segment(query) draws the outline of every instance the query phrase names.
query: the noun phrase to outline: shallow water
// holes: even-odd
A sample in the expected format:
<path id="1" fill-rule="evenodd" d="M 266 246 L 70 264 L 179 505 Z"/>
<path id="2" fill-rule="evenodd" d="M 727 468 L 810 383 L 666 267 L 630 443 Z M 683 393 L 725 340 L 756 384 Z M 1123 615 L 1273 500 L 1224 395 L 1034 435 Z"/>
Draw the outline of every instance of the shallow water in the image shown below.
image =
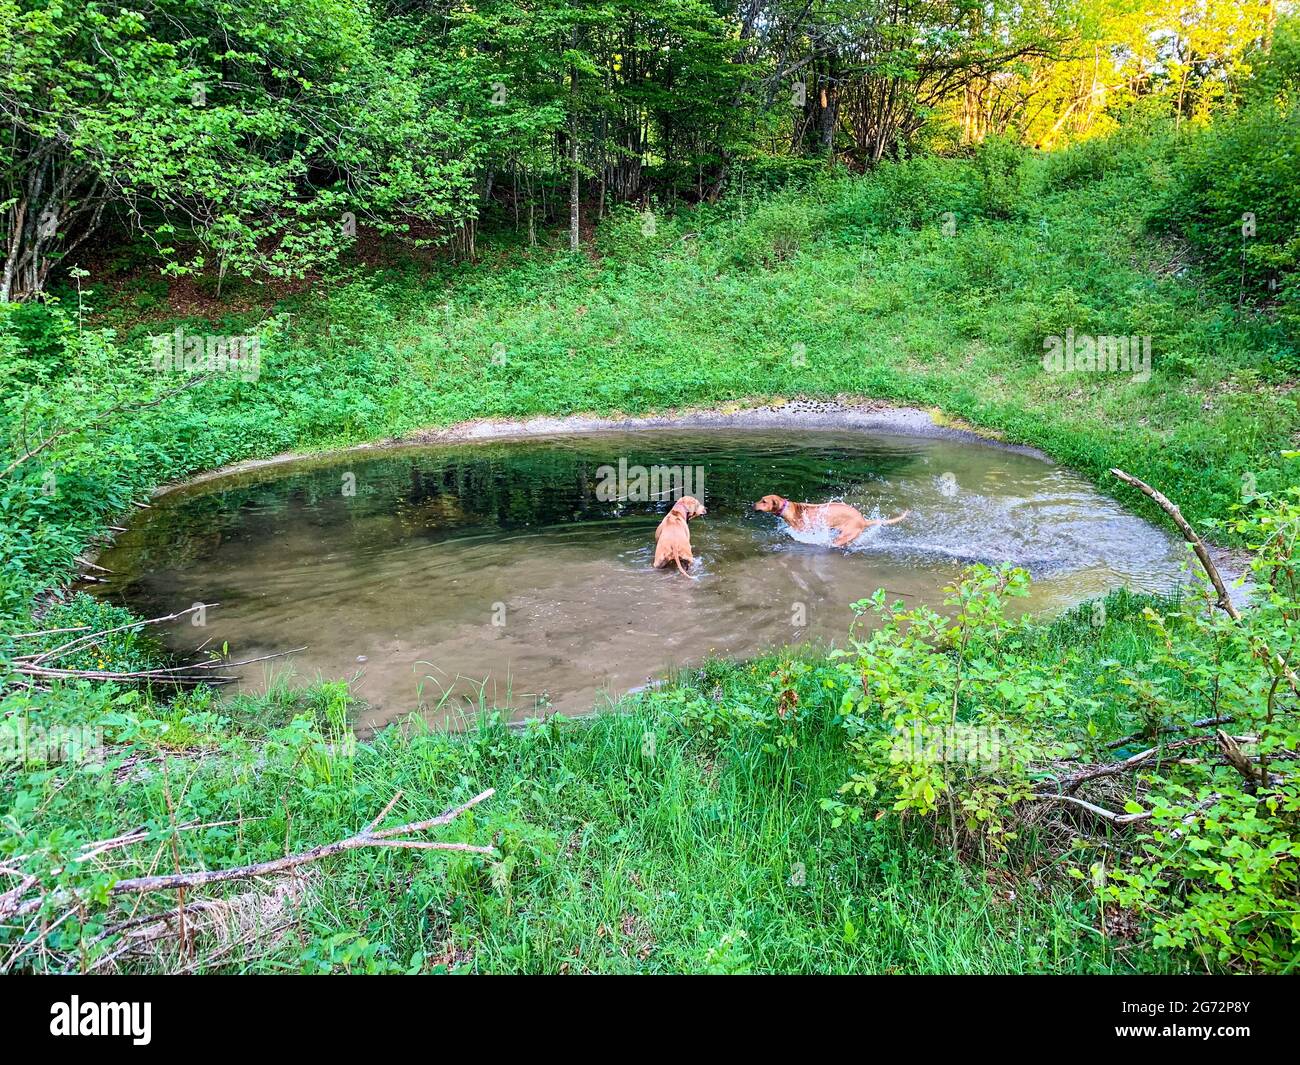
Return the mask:
<path id="1" fill-rule="evenodd" d="M 299 680 L 347 678 L 369 706 L 358 726 L 369 730 L 417 709 L 431 720 L 456 722 L 484 696 L 521 718 L 549 708 L 575 713 L 713 654 L 744 655 L 795 642 L 842 640 L 852 616 L 849 604 L 881 587 L 912 605 L 941 603 L 942 589 L 971 560 L 1025 565 L 1035 577 L 1029 609 L 1053 611 L 1120 586 L 1166 591 L 1180 579 L 1182 550 L 1160 530 L 1120 508 L 1078 477 L 1037 457 L 990 446 L 902 436 L 787 430 L 617 433 L 355 453 L 228 477 L 166 496 L 138 519 L 101 561 L 115 576 L 95 592 L 150 617 L 211 602 L 202 628 L 181 620 L 163 633 L 176 651 L 228 646 L 232 657 L 245 659 L 307 644 L 292 658 L 246 667 L 240 686 L 255 691 L 289 671 Z M 654 529 L 671 501 L 604 498 L 603 488 L 636 494 L 637 483 L 608 485 L 601 467 L 679 466 L 702 470 L 707 516 L 690 523 L 699 581 L 651 568 Z M 876 517 L 912 510 L 904 524 L 868 530 L 848 551 L 825 547 L 826 536 L 793 536 L 776 517 L 752 511 L 752 502 L 768 492 L 810 501 L 841 499 Z"/>

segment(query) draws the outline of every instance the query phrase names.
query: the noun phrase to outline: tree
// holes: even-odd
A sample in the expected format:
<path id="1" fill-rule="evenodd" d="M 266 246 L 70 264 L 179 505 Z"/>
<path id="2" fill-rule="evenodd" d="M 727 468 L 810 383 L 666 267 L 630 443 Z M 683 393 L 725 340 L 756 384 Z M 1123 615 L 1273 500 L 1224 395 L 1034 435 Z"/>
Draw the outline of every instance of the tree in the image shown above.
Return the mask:
<path id="1" fill-rule="evenodd" d="M 9 43 L 0 64 L 0 103 L 7 120 L 0 135 L 0 227 L 6 252 L 0 301 L 39 294 L 54 264 L 81 247 L 110 216 L 138 229 L 153 242 L 160 258 L 177 271 L 207 266 L 281 276 L 300 272 L 339 253 L 359 212 L 396 226 L 409 217 L 440 224 L 458 223 L 473 211 L 473 179 L 481 140 L 462 106 L 463 82 L 451 61 L 437 60 L 378 30 L 365 8 L 344 0 L 265 0 L 235 5 L 154 0 L 137 11 L 103 5 L 61 6 L 53 0 L 0 0 L 0 29 Z"/>

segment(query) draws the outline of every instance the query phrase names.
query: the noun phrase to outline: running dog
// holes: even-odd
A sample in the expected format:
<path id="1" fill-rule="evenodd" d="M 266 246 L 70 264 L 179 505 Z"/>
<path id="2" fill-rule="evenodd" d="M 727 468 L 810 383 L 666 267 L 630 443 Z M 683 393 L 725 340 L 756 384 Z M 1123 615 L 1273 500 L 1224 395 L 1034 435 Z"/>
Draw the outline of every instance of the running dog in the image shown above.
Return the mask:
<path id="1" fill-rule="evenodd" d="M 867 519 L 855 508 L 846 504 L 837 502 L 817 504 L 795 502 L 774 494 L 765 496 L 754 504 L 755 511 L 775 513 L 792 529 L 798 531 L 808 531 L 825 526 L 838 534 L 831 544 L 836 547 L 845 547 L 854 541 L 869 527 L 880 525 L 891 525 L 899 523 L 911 513 L 907 510 L 895 517 L 888 519 Z"/>

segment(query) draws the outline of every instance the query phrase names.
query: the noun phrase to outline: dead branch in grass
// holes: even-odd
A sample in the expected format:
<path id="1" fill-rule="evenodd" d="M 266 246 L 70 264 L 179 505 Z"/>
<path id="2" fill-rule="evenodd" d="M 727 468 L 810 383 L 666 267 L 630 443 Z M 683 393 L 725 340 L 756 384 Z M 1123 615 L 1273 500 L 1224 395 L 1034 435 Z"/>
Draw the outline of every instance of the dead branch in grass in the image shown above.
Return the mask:
<path id="1" fill-rule="evenodd" d="M 122 671 L 62 668 L 49 663 L 86 648 L 106 636 L 151 625 L 174 621 L 200 610 L 221 605 L 217 603 L 199 604 L 167 615 L 130 622 L 110 629 L 87 632 L 54 648 L 15 656 L 12 660 L 14 670 L 25 678 L 47 680 L 155 681 L 161 683 L 181 685 L 218 684 L 230 682 L 239 678 L 214 671 L 250 665 L 306 650 L 305 646 L 256 657 L 233 661 L 224 661 L 219 658 L 182 665 L 130 671 Z M 71 629 L 56 629 L 43 633 L 21 634 L 27 636 L 47 635 L 59 632 L 85 631 L 84 626 Z"/>
<path id="2" fill-rule="evenodd" d="M 1151 818 L 1151 812 L 1120 813 L 1073 794 L 1080 786 L 1110 778 L 1116 778 L 1153 764 L 1162 762 L 1188 764 L 1188 760 L 1171 756 L 1180 750 L 1203 745 L 1216 745 L 1221 753 L 1214 761 L 1220 765 L 1230 765 L 1255 786 L 1263 782 L 1260 771 L 1242 750 L 1240 745 L 1258 742 L 1258 737 L 1253 735 L 1230 736 L 1220 729 L 1216 733 L 1184 738 L 1144 750 L 1120 761 L 1080 767 L 1045 781 L 1031 797 L 1033 801 L 1051 801 L 1074 805 L 1112 824 L 1123 826 L 1144 822 Z M 1276 784 L 1282 782 L 1282 777 L 1271 773 L 1267 783 Z M 1294 761 L 1298 757 L 1284 751 L 1282 758 Z"/>
<path id="3" fill-rule="evenodd" d="M 109 895 L 140 894 L 206 887 L 210 885 L 283 873 L 343 852 L 361 848 L 378 847 L 448 851 L 493 855 L 494 848 L 461 843 L 402 838 L 448 824 L 460 815 L 492 796 L 496 790 L 490 787 L 463 804 L 432 818 L 380 830 L 377 826 L 402 796 L 400 791 L 368 826 L 353 836 L 281 858 L 233 868 L 147 876 L 117 880 L 108 890 Z M 0 920 L 19 919 L 38 911 L 51 897 L 67 903 L 72 897 L 68 892 L 28 894 L 36 883 L 29 875 L 15 888 L 0 897 Z M 125 837 L 87 845 L 85 851 L 90 855 L 120 844 Z"/>
<path id="4" fill-rule="evenodd" d="M 50 659 L 62 657 L 76 650 L 82 649 L 84 645 L 101 639 L 109 635 L 154 624 L 159 624 L 177 620 L 198 610 L 218 607 L 219 603 L 196 604 L 184 610 L 153 618 L 134 621 L 112 628 L 87 633 L 56 647 L 43 651 L 17 656 L 18 660 L 28 661 L 33 665 L 38 665 Z M 74 630 L 55 630 L 49 632 L 73 631 Z M 41 632 L 29 635 L 43 635 Z"/>
<path id="5" fill-rule="evenodd" d="M 1148 484 L 1117 468 L 1112 468 L 1110 472 L 1120 480 L 1138 489 L 1155 502 L 1173 521 L 1198 558 L 1217 595 L 1217 605 L 1235 622 L 1241 623 L 1241 614 L 1232 602 L 1226 586 L 1203 541 L 1182 515 L 1180 509 L 1163 494 Z M 1266 664 L 1272 672 L 1284 676 L 1295 695 L 1300 696 L 1300 678 L 1277 653 L 1261 640 L 1251 639 L 1252 652 Z"/>

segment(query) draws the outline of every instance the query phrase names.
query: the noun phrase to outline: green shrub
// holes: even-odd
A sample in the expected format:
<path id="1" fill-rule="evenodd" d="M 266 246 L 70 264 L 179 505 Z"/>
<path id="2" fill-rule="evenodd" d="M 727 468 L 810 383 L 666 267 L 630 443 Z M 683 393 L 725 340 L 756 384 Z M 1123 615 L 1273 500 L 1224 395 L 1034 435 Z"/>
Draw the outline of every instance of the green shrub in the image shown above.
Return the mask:
<path id="1" fill-rule="evenodd" d="M 852 231 L 916 229 L 925 226 L 959 225 L 974 212 L 976 205 L 967 165 L 962 161 L 926 156 L 917 156 L 898 161 L 884 161 L 871 172 L 868 180 L 845 181 L 837 187 L 827 215 L 827 224 L 835 228 Z"/>
<path id="2" fill-rule="evenodd" d="M 1033 793 L 1032 766 L 1066 754 L 1071 746 L 1060 738 L 1075 711 L 1068 680 L 1048 663 L 1034 662 L 1017 653 L 1019 623 L 1009 621 L 1004 613 L 1008 598 L 1027 594 L 1028 577 L 1025 571 L 974 566 L 951 589 L 943 602 L 956 610 L 946 618 L 925 607 L 908 610 L 888 602 L 884 592 L 854 606 L 860 613 L 869 608 L 879 616 L 879 626 L 867 639 L 851 638 L 849 650 L 834 652 L 846 681 L 840 709 L 856 771 L 840 790 L 843 795 L 880 799 L 897 812 L 934 815 L 949 829 L 954 848 L 968 838 L 1002 847 L 1016 837 L 1014 808 Z M 860 807 L 828 800 L 837 821 L 859 816 Z"/>
<path id="3" fill-rule="evenodd" d="M 1300 49 L 1300 20 L 1280 23 L 1277 49 L 1263 60 L 1239 110 L 1185 136 L 1175 156 L 1174 179 L 1154 209 L 1150 223 L 1157 232 L 1175 232 L 1187 240 L 1222 284 L 1246 299 L 1274 304 L 1295 337 L 1300 329 L 1300 99 L 1292 86 L 1297 75 L 1289 68 Z"/>
<path id="4" fill-rule="evenodd" d="M 1251 566 L 1253 604 L 1237 621 L 1196 597 L 1160 610 L 1141 605 L 1151 638 L 1132 652 L 1091 667 L 1063 637 L 1076 615 L 1045 631 L 1006 619 L 1005 598 L 1025 592 L 1024 573 L 973 567 L 949 592 L 950 616 L 888 605 L 883 592 L 864 604 L 879 615 L 880 628 L 833 654 L 843 675 L 841 713 L 854 770 L 837 797 L 823 800 L 836 825 L 855 822 L 870 809 L 922 816 L 961 853 L 973 842 L 1005 849 L 1046 801 L 1084 800 L 1086 781 L 1119 781 L 1112 792 L 1091 796 L 1093 817 L 1109 803 L 1111 819 L 1079 824 L 1079 834 L 1127 815 L 1133 833 L 1106 860 L 1072 872 L 1097 886 L 1107 906 L 1139 914 L 1155 947 L 1198 955 L 1213 968 L 1287 971 L 1300 947 L 1300 786 L 1294 771 L 1300 743 L 1300 682 L 1290 667 L 1300 649 L 1300 489 L 1280 498 L 1261 496 L 1237 523 L 1257 547 Z M 1142 604 L 1121 599 L 1114 602 L 1118 619 Z M 1107 626 L 1105 609 L 1090 610 L 1093 630 Z M 1078 767 L 1100 762 L 1104 771 L 1092 777 Z M 1140 757 L 1133 769 L 1115 770 L 1115 762 Z M 1104 734 L 1134 730 L 1116 741 L 1099 743 Z M 1061 781 L 1077 771 L 1084 774 L 1066 788 Z"/>
<path id="5" fill-rule="evenodd" d="M 1017 142 L 1001 137 L 989 137 L 980 144 L 975 154 L 975 167 L 980 181 L 979 204 L 981 212 L 990 219 L 1010 219 L 1022 206 L 1025 175 L 1026 151 Z"/>
<path id="6" fill-rule="evenodd" d="M 1295 774 L 1296 753 L 1300 748 L 1300 693 L 1292 666 L 1300 646 L 1300 490 L 1281 497 L 1259 497 L 1237 522 L 1258 547 L 1251 564 L 1252 602 L 1238 624 L 1220 612 L 1196 616 L 1194 647 L 1154 613 L 1149 620 L 1160 638 L 1150 667 L 1177 679 L 1185 698 L 1176 718 L 1180 725 L 1195 717 L 1224 719 L 1219 736 L 1232 735 L 1229 743 L 1243 749 L 1249 765 L 1240 769 L 1227 764 L 1228 743 L 1202 746 L 1180 772 L 1150 777 L 1151 790 L 1141 803 L 1129 802 L 1129 813 L 1149 812 L 1152 828 L 1131 860 L 1111 871 L 1108 892 L 1119 904 L 1136 909 L 1151 920 L 1156 946 L 1190 949 L 1220 965 L 1267 972 L 1290 972 L 1300 949 L 1300 786 Z M 1133 672 L 1125 679 L 1135 698 L 1169 716 L 1163 689 Z"/>

